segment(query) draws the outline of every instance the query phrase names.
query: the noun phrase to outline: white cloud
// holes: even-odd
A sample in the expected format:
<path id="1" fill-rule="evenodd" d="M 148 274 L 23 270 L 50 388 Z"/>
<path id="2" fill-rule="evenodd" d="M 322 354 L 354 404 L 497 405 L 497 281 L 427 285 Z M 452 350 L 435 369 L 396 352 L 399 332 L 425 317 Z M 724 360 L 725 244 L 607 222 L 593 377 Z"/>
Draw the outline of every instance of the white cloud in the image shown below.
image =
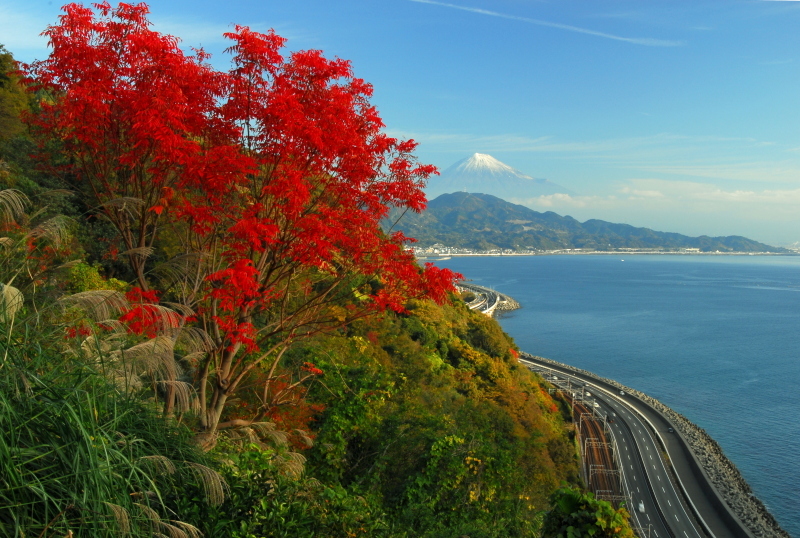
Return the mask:
<path id="1" fill-rule="evenodd" d="M 500 13 L 479 8 L 475 8 L 431 0 L 409 0 L 413 2 L 433 5 L 495 17 L 519 21 L 540 26 L 555 28 L 572 32 L 578 33 L 645 46 L 669 47 L 680 46 L 685 43 L 679 41 L 648 38 L 636 38 L 626 37 L 569 25 L 525 17 Z"/>
<path id="2" fill-rule="evenodd" d="M 8 5 L 0 5 L 0 43 L 14 55 L 15 59 L 25 62 L 44 59 L 49 54 L 48 39 L 40 34 L 48 27 L 58 23 L 58 17 L 63 14 L 60 8 L 61 3 L 36 3 L 28 6 L 18 3 L 12 7 Z M 179 37 L 181 47 L 188 50 L 190 47 L 203 48 L 214 54 L 213 60 L 224 59 L 223 68 L 227 68 L 227 56 L 222 54 L 223 50 L 231 45 L 231 41 L 223 37 L 223 33 L 232 32 L 234 28 L 233 22 L 223 18 L 211 23 L 186 13 L 180 16 L 160 16 L 152 12 L 149 16 L 153 29 L 161 33 Z M 280 35 L 289 40 L 287 45 L 292 51 L 297 48 L 298 43 L 307 47 L 316 38 L 297 30 L 290 24 L 269 24 L 257 21 L 249 21 L 245 24 L 250 26 L 252 30 L 267 33 L 271 27 Z"/>
<path id="3" fill-rule="evenodd" d="M 665 174 L 703 178 L 755 182 L 761 182 L 800 183 L 800 163 L 789 161 L 781 162 L 763 161 L 755 161 L 751 162 L 717 162 L 710 164 L 692 163 L 668 164 L 662 163 L 629 165 L 630 168 L 658 174 Z"/>
<path id="4" fill-rule="evenodd" d="M 621 199 L 615 195 L 597 195 L 589 196 L 558 193 L 557 194 L 547 195 L 527 199 L 513 198 L 509 201 L 541 211 L 553 211 L 562 215 L 571 213 L 577 210 L 581 210 L 580 214 L 589 215 L 584 218 L 596 218 L 599 212 L 614 211 L 624 206 L 630 198 Z"/>
<path id="5" fill-rule="evenodd" d="M 549 135 L 530 137 L 511 134 L 489 135 L 475 135 L 467 133 L 415 132 L 396 130 L 388 130 L 389 135 L 405 138 L 413 138 L 420 142 L 443 145 L 448 144 L 479 144 L 486 143 L 495 145 L 498 151 L 519 152 L 535 152 L 609 154 L 644 149 L 666 151 L 690 149 L 694 152 L 699 152 L 698 146 L 711 144 L 738 145 L 751 147 L 762 146 L 775 146 L 775 142 L 763 141 L 748 137 L 732 137 L 685 135 L 670 133 L 661 133 L 645 136 L 575 141 L 560 141 Z"/>
<path id="6" fill-rule="evenodd" d="M 403 139 L 413 139 L 421 143 L 438 146 L 442 148 L 453 148 L 448 151 L 460 153 L 470 152 L 467 148 L 478 148 L 484 152 L 531 151 L 531 148 L 550 140 L 550 136 L 543 136 L 534 138 L 510 134 L 492 135 L 486 136 L 458 133 L 433 133 L 415 132 L 393 129 L 389 129 L 385 132 L 390 136 Z"/>
<path id="7" fill-rule="evenodd" d="M 467 134 L 412 132 L 389 130 L 389 134 L 402 138 L 412 138 L 422 144 L 422 149 L 462 156 L 474 151 L 492 154 L 530 154 L 526 158 L 533 164 L 529 169 L 516 166 L 534 177 L 548 177 L 557 183 L 565 179 L 542 174 L 538 169 L 545 161 L 562 163 L 555 167 L 563 171 L 570 167 L 592 167 L 592 175 L 596 177 L 622 177 L 641 174 L 680 180 L 734 181 L 742 183 L 800 185 L 800 147 L 791 147 L 749 137 L 704 136 L 663 133 L 648 136 L 587 140 L 560 140 L 552 136 L 529 137 L 512 134 L 482 136 Z"/>
<path id="8" fill-rule="evenodd" d="M 18 4 L 12 9 L 8 6 L 0 6 L 0 41 L 14 56 L 17 60 L 28 62 L 46 57 L 48 51 L 47 47 L 48 39 L 40 35 L 49 24 L 56 22 L 57 12 L 50 15 L 21 10 Z"/>
<path id="9" fill-rule="evenodd" d="M 557 193 L 550 195 L 543 195 L 536 198 L 526 199 L 511 199 L 512 202 L 536 208 L 560 208 L 564 209 L 575 208 L 582 208 L 605 203 L 614 197 L 607 198 L 594 196 L 572 196 L 568 194 Z"/>
<path id="10" fill-rule="evenodd" d="M 662 198 L 665 196 L 661 191 L 655 190 L 645 190 L 632 188 L 627 186 L 620 189 L 620 193 L 628 195 L 632 198 Z"/>
<path id="11" fill-rule="evenodd" d="M 593 218 L 695 236 L 702 235 L 741 235 L 772 244 L 787 244 L 800 238 L 800 214 L 796 211 L 800 203 L 800 189 L 727 189 L 714 184 L 646 178 L 621 182 L 612 194 L 595 196 L 571 196 L 564 194 L 541 196 L 536 198 L 509 200 L 539 211 L 552 211 L 564 215 L 568 214 L 582 221 Z"/>
<path id="12" fill-rule="evenodd" d="M 639 179 L 630 181 L 631 187 L 622 187 L 621 191 L 626 190 L 657 189 L 665 197 L 679 203 L 715 203 L 729 208 L 738 210 L 745 206 L 754 208 L 763 207 L 766 211 L 770 208 L 780 211 L 788 208 L 794 212 L 800 201 L 800 188 L 790 189 L 766 189 L 762 190 L 728 189 L 712 184 L 683 181 L 668 181 L 656 179 Z"/>

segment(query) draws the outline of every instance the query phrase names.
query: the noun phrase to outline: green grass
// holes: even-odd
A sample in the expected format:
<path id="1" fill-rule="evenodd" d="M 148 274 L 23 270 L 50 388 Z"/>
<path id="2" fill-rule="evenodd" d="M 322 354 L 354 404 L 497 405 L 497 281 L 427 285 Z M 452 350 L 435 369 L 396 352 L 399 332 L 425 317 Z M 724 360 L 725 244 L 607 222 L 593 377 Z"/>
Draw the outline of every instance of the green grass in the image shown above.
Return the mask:
<path id="1" fill-rule="evenodd" d="M 90 365 L 64 353 L 55 344 L 64 332 L 55 328 L 45 332 L 41 326 L 18 320 L 17 328 L 10 332 L 10 324 L 0 323 L 0 388 L 0 536 L 16 537 L 83 536 L 151 536 L 154 531 L 171 536 L 194 535 L 193 527 L 178 523 L 179 515 L 169 512 L 165 493 L 200 479 L 195 466 L 204 457 L 190 445 L 188 435 L 159 417 L 146 404 L 119 390 Z"/>

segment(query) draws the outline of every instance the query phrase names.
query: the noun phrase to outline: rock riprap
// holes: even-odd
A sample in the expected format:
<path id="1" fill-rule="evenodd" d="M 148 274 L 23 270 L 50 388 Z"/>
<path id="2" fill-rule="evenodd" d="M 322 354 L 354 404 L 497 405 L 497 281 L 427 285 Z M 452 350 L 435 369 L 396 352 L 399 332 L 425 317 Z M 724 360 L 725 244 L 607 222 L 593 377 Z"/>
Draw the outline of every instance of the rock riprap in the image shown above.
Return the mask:
<path id="1" fill-rule="evenodd" d="M 613 380 L 601 377 L 591 372 L 543 358 L 523 353 L 522 358 L 529 357 L 600 380 L 636 397 L 663 415 L 681 435 L 695 456 L 714 487 L 719 493 L 733 512 L 757 538 L 790 538 L 789 534 L 783 530 L 761 501 L 756 497 L 736 466 L 726 457 L 718 443 L 704 430 L 659 401 L 637 390 L 623 385 Z"/>

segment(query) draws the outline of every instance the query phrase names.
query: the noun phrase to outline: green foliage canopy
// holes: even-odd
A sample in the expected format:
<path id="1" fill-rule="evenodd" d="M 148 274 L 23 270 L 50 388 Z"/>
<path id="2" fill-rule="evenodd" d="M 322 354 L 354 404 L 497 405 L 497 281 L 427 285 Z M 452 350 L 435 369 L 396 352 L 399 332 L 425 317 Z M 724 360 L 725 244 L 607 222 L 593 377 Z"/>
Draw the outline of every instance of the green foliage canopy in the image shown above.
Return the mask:
<path id="1" fill-rule="evenodd" d="M 566 487 L 556 490 L 551 497 L 552 509 L 545 515 L 542 538 L 582 538 L 586 537 L 609 538 L 633 538 L 634 534 L 628 523 L 628 513 L 624 508 L 616 509 L 608 502 L 596 499 L 591 492 L 582 492 L 573 488 Z"/>

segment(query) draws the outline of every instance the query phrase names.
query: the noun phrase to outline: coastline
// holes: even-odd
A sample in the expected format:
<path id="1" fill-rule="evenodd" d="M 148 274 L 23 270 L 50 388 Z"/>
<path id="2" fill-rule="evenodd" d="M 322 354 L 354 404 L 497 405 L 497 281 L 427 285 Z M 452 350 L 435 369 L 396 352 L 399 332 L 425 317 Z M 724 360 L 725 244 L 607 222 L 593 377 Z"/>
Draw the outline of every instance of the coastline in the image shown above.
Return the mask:
<path id="1" fill-rule="evenodd" d="M 582 251 L 565 249 L 565 250 L 544 251 L 530 252 L 532 251 L 486 252 L 448 252 L 440 254 L 420 254 L 416 256 L 418 260 L 435 261 L 443 261 L 455 257 L 510 257 L 533 256 L 610 256 L 629 255 L 633 256 L 646 255 L 681 256 L 800 256 L 800 252 L 697 252 L 675 251 L 643 251 L 639 250 L 623 251 Z"/>
<path id="2" fill-rule="evenodd" d="M 640 391 L 621 384 L 614 380 L 602 377 L 588 371 L 549 359 L 521 352 L 522 359 L 527 357 L 603 381 L 637 398 L 657 411 L 670 421 L 683 438 L 710 482 L 730 510 L 754 536 L 761 538 L 790 538 L 789 533 L 782 529 L 777 521 L 762 502 L 754 494 L 734 463 L 727 458 L 718 443 L 704 430 L 664 404 Z"/>

